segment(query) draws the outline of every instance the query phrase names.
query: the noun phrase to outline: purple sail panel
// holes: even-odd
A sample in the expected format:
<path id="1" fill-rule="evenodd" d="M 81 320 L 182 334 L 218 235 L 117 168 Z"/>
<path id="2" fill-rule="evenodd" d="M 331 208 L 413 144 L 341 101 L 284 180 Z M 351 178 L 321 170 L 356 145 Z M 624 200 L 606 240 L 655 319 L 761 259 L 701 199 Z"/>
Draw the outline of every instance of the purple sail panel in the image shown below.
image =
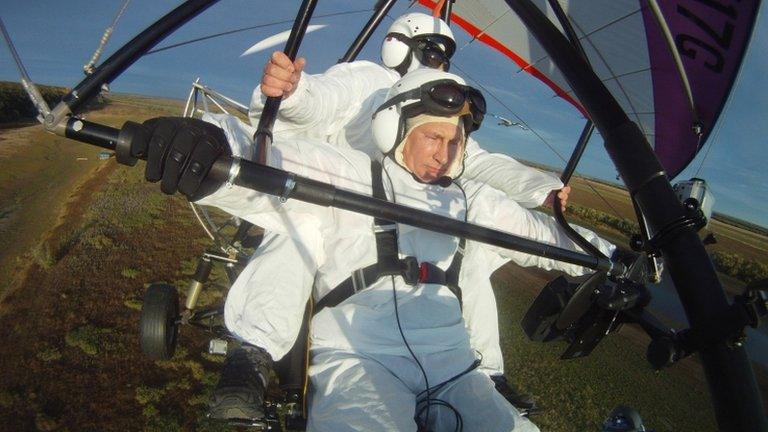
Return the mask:
<path id="1" fill-rule="evenodd" d="M 670 177 L 674 177 L 687 166 L 701 148 L 712 130 L 731 90 L 747 46 L 757 14 L 759 0 L 730 1 L 724 0 L 671 0 L 659 2 L 659 6 L 670 30 L 690 84 L 694 103 L 695 113 L 691 111 L 671 54 L 659 28 L 649 8 L 643 8 L 643 18 L 645 23 L 652 74 L 655 111 L 655 151 Z M 696 133 L 696 125 L 701 125 L 701 136 Z"/>

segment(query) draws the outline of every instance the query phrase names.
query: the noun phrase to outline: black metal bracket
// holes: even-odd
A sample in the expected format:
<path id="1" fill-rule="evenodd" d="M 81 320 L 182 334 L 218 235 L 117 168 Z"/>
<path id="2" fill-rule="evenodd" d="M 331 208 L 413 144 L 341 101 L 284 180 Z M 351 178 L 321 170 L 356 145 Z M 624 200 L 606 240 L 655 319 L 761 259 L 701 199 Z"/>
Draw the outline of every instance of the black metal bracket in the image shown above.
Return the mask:
<path id="1" fill-rule="evenodd" d="M 713 318 L 712 322 L 717 324 L 705 330 L 686 329 L 679 332 L 669 332 L 649 331 L 649 325 L 642 325 L 652 339 L 647 351 L 647 359 L 656 370 L 663 369 L 692 354 L 712 347 L 721 344 L 735 348 L 742 347 L 746 340 L 745 327 L 758 328 L 768 314 L 768 292 L 765 288 L 761 289 L 752 289 L 748 287 L 743 294 L 736 296 L 725 316 Z M 643 318 L 639 318 L 637 322 L 642 322 Z M 763 283 L 768 283 L 766 279 Z"/>
<path id="2" fill-rule="evenodd" d="M 706 226 L 707 220 L 703 213 L 697 205 L 698 201 L 694 200 L 686 200 L 685 211 L 685 215 L 675 220 L 663 227 L 648 240 L 644 240 L 639 236 L 633 236 L 631 243 L 632 249 L 645 251 L 650 256 L 657 257 L 661 255 L 661 249 L 671 241 L 676 238 L 686 230 L 691 229 L 698 231 Z"/>
<path id="3" fill-rule="evenodd" d="M 623 324 L 638 324 L 651 339 L 646 352 L 646 358 L 655 370 L 664 369 L 695 353 L 704 351 L 718 345 L 725 345 L 734 349 L 742 347 L 746 339 L 745 326 L 759 327 L 768 315 L 768 279 L 755 282 L 747 287 L 742 295 L 736 296 L 735 301 L 722 316 L 713 317 L 711 325 L 704 329 L 685 329 L 677 331 L 664 324 L 645 308 L 650 304 L 651 295 L 645 285 L 626 279 L 607 280 L 591 289 L 581 301 L 582 312 L 565 326 L 556 325 L 580 292 L 581 284 L 573 283 L 560 276 L 552 281 L 543 289 L 527 311 L 521 323 L 524 331 L 530 340 L 538 342 L 564 341 L 569 344 L 560 358 L 571 359 L 587 356 L 597 346 L 604 336 L 618 329 Z"/>

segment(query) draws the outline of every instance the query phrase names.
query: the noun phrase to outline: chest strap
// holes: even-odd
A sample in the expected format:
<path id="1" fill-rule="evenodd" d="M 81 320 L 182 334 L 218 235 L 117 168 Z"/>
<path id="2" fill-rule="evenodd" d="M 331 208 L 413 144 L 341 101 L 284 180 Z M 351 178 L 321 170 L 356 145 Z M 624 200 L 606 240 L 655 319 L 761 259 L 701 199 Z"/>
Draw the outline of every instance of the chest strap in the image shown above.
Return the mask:
<path id="1" fill-rule="evenodd" d="M 369 287 L 381 278 L 387 276 L 402 276 L 405 282 L 410 285 L 416 285 L 420 283 L 428 283 L 446 286 L 457 298 L 461 306 L 462 302 L 461 288 L 457 286 L 464 253 L 465 239 L 461 239 L 456 253 L 448 269 L 444 271 L 436 265 L 426 262 L 418 263 L 417 258 L 410 256 L 399 260 L 396 224 L 384 219 L 374 218 L 374 225 L 377 255 L 377 262 L 366 267 L 353 271 L 350 277 L 345 280 L 333 289 L 315 304 L 314 314 L 326 307 L 333 307 L 339 304 L 356 293 Z M 373 161 L 371 165 L 373 196 L 378 199 L 387 200 L 383 185 L 381 164 L 377 161 Z"/>

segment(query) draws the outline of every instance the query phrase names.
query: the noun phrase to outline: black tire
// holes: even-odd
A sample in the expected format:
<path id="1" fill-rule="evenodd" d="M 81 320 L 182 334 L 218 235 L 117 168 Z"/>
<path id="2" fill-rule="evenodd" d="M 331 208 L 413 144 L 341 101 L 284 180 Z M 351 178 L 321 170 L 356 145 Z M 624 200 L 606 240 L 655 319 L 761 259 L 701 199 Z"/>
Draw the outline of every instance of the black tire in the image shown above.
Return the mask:
<path id="1" fill-rule="evenodd" d="M 140 342 L 143 353 L 152 359 L 163 360 L 170 359 L 174 354 L 177 342 L 179 310 L 179 294 L 174 286 L 160 283 L 156 283 L 149 286 L 145 294 L 140 319 Z"/>

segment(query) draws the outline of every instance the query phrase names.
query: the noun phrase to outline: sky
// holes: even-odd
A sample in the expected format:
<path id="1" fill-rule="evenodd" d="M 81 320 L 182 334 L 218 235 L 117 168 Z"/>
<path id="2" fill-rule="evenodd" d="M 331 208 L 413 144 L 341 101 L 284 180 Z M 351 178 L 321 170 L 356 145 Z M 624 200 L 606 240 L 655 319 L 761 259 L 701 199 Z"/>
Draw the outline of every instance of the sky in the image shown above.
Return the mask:
<path id="1" fill-rule="evenodd" d="M 146 55 L 112 83 L 112 91 L 185 99 L 195 78 L 219 92 L 247 104 L 270 51 L 243 57 L 239 55 L 259 40 L 291 27 L 300 1 L 222 0 L 161 43 L 159 47 L 230 30 L 253 26 L 261 27 Z M 768 93 L 764 86 L 768 68 L 768 11 L 762 7 L 747 56 L 728 104 L 704 148 L 690 165 L 674 180 L 684 180 L 694 176 L 706 179 L 715 197 L 715 210 L 768 228 L 768 205 L 765 200 L 768 156 Z M 484 148 L 561 169 L 576 143 L 585 121 L 579 112 L 537 80 L 522 72 L 504 56 L 477 42 L 471 43 L 464 31 L 455 29 L 459 49 L 453 59 L 454 72 L 464 76 L 471 83 L 478 82 L 510 108 L 511 112 L 489 97 L 489 111 L 507 118 L 521 118 L 532 130 L 499 126 L 489 117 L 476 137 Z M 124 0 L 34 0 L 0 0 L 0 14 L 33 82 L 71 87 L 83 79 L 82 66 L 89 61 L 103 34 L 122 5 Z M 320 73 L 337 62 L 370 15 L 374 0 L 321 0 L 317 6 L 312 23 L 329 26 L 306 36 L 299 53 L 308 59 L 307 73 Z M 131 0 L 106 47 L 103 59 L 151 23 L 178 4 L 178 0 Z M 595 134 L 577 168 L 578 173 L 615 182 L 617 174 L 604 149 L 600 136 Z M 379 60 L 379 42 L 391 20 L 386 18 L 358 59 Z M 0 80 L 18 81 L 19 75 L 7 49 L 0 47 Z M 390 13 L 394 18 L 405 11 L 409 1 L 401 0 Z"/>

